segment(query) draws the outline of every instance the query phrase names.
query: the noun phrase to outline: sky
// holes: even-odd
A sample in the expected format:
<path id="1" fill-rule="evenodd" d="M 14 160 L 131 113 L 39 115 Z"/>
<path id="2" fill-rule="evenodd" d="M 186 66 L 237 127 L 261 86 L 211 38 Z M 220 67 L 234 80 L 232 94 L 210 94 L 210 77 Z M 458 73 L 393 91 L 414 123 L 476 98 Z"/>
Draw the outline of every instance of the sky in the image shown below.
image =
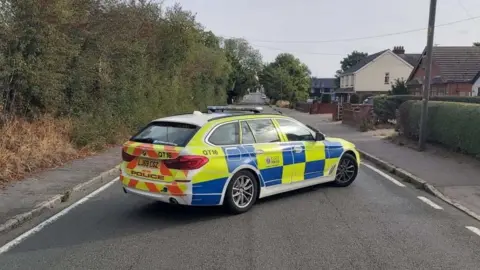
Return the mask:
<path id="1" fill-rule="evenodd" d="M 252 46 L 260 51 L 265 62 L 272 62 L 279 53 L 292 53 L 310 68 L 313 77 L 333 77 L 343 58 L 354 50 L 365 52 L 371 54 L 386 49 L 391 49 L 395 46 L 404 46 L 406 53 L 421 53 L 426 44 L 429 8 L 430 0 L 227 0 L 164 0 L 164 4 L 168 6 L 178 3 L 185 9 L 193 12 L 200 23 L 208 30 L 214 32 L 217 36 L 245 38 Z M 434 43 L 439 46 L 469 46 L 476 41 L 480 41 L 480 0 L 437 0 L 436 25 L 444 25 L 436 27 Z M 346 40 L 402 32 L 418 29 L 423 30 L 374 38 Z"/>

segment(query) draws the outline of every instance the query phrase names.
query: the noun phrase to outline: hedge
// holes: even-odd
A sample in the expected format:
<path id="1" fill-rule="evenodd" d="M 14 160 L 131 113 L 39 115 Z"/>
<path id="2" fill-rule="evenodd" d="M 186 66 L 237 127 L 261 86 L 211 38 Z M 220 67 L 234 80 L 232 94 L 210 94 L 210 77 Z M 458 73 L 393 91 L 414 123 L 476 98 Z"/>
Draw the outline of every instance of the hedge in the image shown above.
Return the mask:
<path id="1" fill-rule="evenodd" d="M 374 111 L 377 116 L 379 121 L 385 123 L 396 118 L 395 112 L 405 101 L 412 100 L 421 100 L 423 96 L 405 95 L 392 95 L 390 96 L 383 95 L 374 97 L 373 103 L 374 107 Z M 432 96 L 429 100 L 433 101 L 456 102 L 469 103 L 473 103 L 480 104 L 480 97 L 474 97 L 452 96 Z"/>
<path id="2" fill-rule="evenodd" d="M 428 104 L 427 138 L 427 142 L 437 143 L 459 152 L 474 155 L 480 155 L 480 104 L 432 101 Z M 400 112 L 399 123 L 400 130 L 404 136 L 414 139 L 419 138 L 419 133 L 421 106 L 421 101 L 407 101 L 402 104 L 399 109 Z"/>

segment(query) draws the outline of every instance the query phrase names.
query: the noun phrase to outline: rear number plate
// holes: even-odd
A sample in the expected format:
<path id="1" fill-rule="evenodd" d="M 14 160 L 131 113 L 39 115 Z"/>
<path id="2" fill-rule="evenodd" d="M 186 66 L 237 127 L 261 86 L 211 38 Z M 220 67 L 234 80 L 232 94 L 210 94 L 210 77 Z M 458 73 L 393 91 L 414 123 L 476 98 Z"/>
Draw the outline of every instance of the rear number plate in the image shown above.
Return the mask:
<path id="1" fill-rule="evenodd" d="M 144 167 L 152 168 L 154 169 L 159 168 L 160 162 L 161 161 L 156 160 L 144 159 L 140 158 L 142 159 L 139 159 L 138 165 Z"/>

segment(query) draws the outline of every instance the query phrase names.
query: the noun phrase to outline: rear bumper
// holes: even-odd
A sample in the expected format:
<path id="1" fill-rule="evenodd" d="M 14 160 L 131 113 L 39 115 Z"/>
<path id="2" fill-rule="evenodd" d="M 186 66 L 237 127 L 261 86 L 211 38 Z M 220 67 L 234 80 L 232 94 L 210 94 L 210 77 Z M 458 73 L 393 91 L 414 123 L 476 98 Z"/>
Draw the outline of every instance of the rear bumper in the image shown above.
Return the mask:
<path id="1" fill-rule="evenodd" d="M 154 200 L 172 204 L 189 205 L 192 203 L 188 200 L 188 196 L 174 196 L 169 194 L 165 194 L 155 193 L 144 191 L 133 188 L 131 188 L 127 186 L 123 186 L 124 190 L 127 194 L 132 194 Z"/>
<path id="2" fill-rule="evenodd" d="M 154 200 L 174 204 L 200 206 L 213 206 L 221 204 L 222 194 L 214 194 L 210 193 L 206 194 L 202 193 L 192 193 L 192 183 L 179 183 L 173 182 L 169 183 L 153 181 L 141 179 L 134 179 L 128 176 L 120 175 L 120 181 L 123 186 L 124 191 L 128 194 L 132 194 Z"/>

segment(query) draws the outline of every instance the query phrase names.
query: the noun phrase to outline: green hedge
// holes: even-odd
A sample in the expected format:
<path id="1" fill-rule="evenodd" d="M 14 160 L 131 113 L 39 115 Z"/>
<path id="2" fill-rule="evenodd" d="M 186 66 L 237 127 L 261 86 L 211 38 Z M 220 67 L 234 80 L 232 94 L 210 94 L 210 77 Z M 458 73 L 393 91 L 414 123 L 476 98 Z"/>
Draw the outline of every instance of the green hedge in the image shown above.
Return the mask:
<path id="1" fill-rule="evenodd" d="M 45 114 L 72 119 L 74 126 L 71 139 L 78 146 L 99 146 L 123 141 L 126 136 L 151 120 L 167 115 L 182 113 L 204 108 L 208 105 L 220 105 L 226 103 L 226 91 L 230 86 L 228 81 L 232 68 L 219 37 L 204 29 L 195 19 L 194 13 L 182 10 L 178 5 L 168 8 L 150 1 L 126 1 L 120 0 L 98 1 L 70 1 L 53 0 L 49 1 L 7 1 L 8 16 L 0 16 L 0 89 L 5 90 L 0 106 L 1 115 L 35 118 Z"/>
<path id="2" fill-rule="evenodd" d="M 427 138 L 427 142 L 438 143 L 456 151 L 473 155 L 480 155 L 480 104 L 473 104 L 454 102 L 449 102 L 431 101 L 428 106 Z M 402 104 L 399 109 L 400 113 L 399 125 L 401 133 L 410 138 L 417 139 L 419 135 L 420 118 L 421 108 L 421 101 L 407 101 Z"/>
<path id="3" fill-rule="evenodd" d="M 407 95 L 392 95 L 390 96 L 383 95 L 374 97 L 373 105 L 374 103 L 374 111 L 377 116 L 379 121 L 384 123 L 390 120 L 396 119 L 395 112 L 405 101 L 412 100 L 420 100 L 423 98 L 421 96 Z M 475 103 L 480 104 L 480 97 L 473 97 L 451 96 L 434 96 L 429 98 L 432 101 L 455 102 L 470 103 Z"/>

